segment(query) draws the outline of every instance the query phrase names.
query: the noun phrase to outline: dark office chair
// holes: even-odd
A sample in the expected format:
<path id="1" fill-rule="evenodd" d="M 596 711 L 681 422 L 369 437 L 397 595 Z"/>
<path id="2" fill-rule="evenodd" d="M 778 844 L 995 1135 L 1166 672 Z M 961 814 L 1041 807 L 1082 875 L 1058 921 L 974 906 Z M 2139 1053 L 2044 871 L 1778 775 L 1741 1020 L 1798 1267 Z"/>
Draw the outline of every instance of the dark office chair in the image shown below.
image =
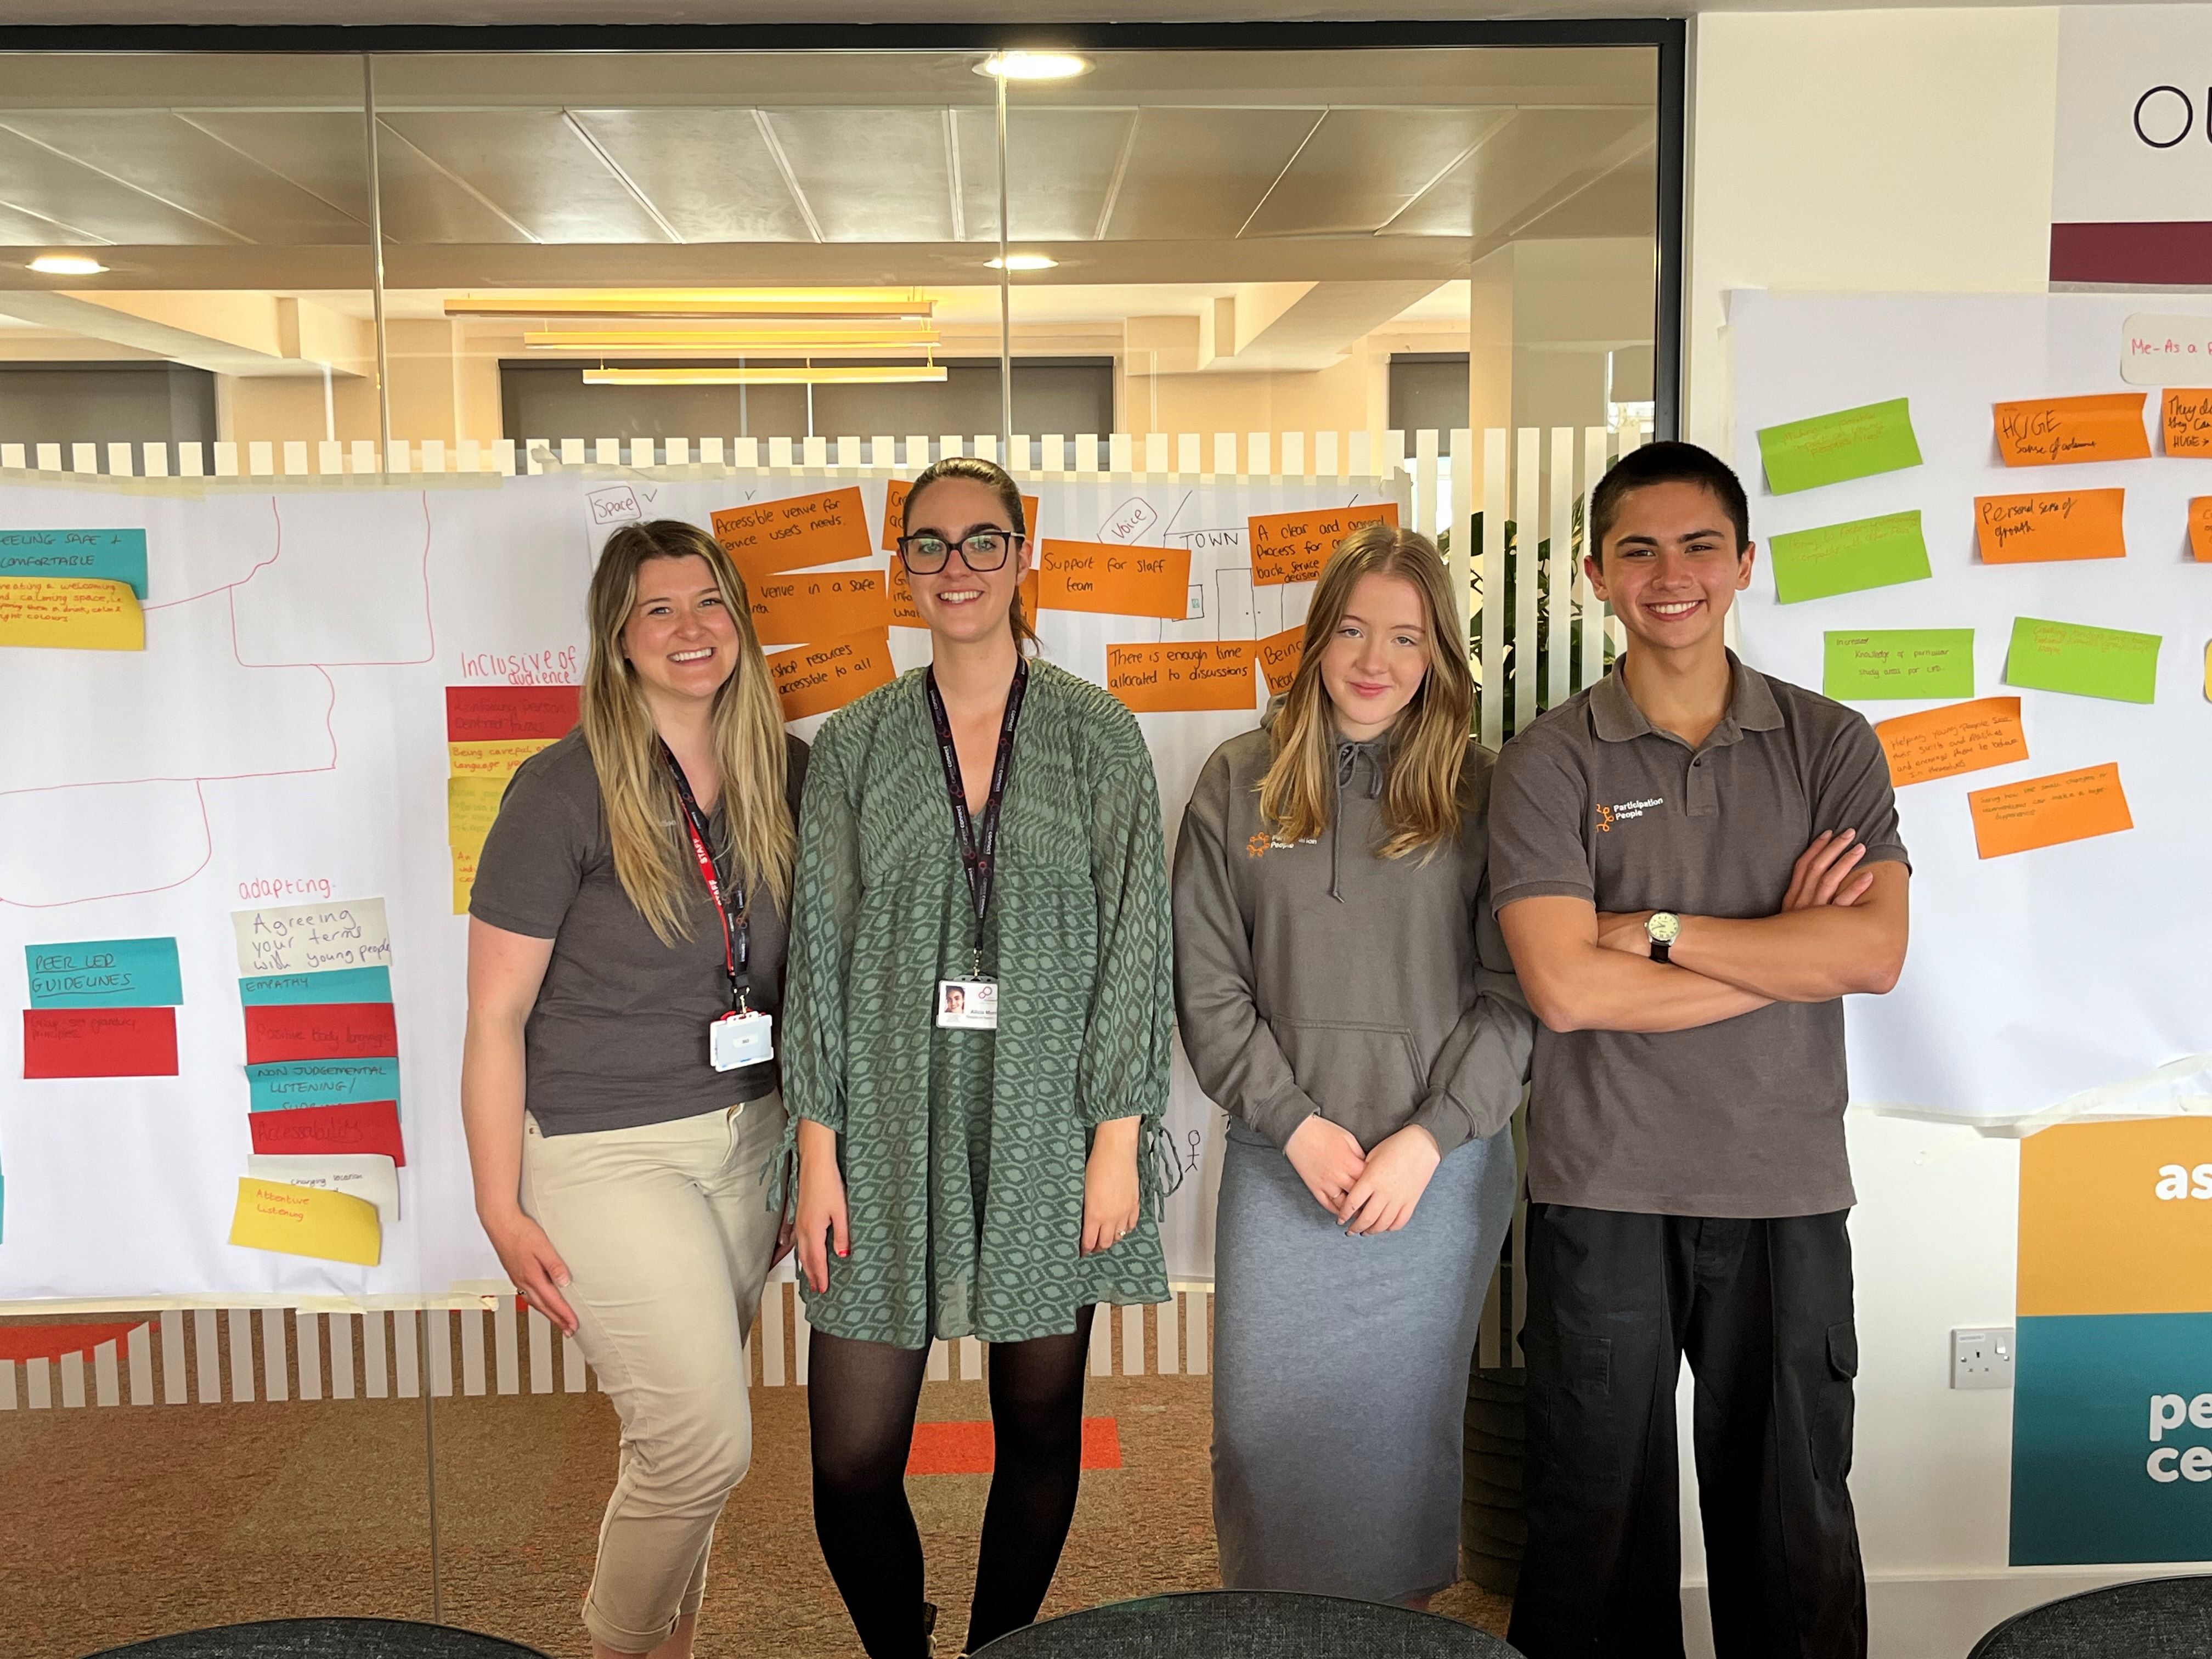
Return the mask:
<path id="1" fill-rule="evenodd" d="M 1990 1632 L 1974 1647 L 1968 1659 L 2212 1659 L 2212 1576 L 2166 1577 L 2105 1587 L 2051 1601 L 2014 1616 Z"/>
<path id="2" fill-rule="evenodd" d="M 1500 1639 L 1453 1620 L 1387 1605 L 1322 1596 L 1257 1591 L 1211 1591 L 1164 1595 L 1102 1606 L 1017 1629 L 977 1650 L 971 1659 L 1322 1659 L 1354 1653 L 1363 1659 L 1520 1659 L 1516 1650 Z"/>
<path id="3" fill-rule="evenodd" d="M 183 1632 L 105 1650 L 88 1659 L 548 1659 L 538 1650 L 498 1638 L 434 1624 L 376 1619 L 322 1618 L 264 1621 Z"/>

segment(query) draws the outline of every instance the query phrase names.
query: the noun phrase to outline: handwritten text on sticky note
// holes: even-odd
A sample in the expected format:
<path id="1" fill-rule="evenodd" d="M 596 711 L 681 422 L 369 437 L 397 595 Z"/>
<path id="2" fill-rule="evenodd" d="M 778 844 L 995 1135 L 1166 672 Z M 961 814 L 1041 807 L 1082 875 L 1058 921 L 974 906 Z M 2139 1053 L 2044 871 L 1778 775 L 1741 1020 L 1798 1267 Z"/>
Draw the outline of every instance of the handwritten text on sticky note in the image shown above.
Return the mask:
<path id="1" fill-rule="evenodd" d="M 1054 540 L 1044 543 L 1040 568 L 1039 599 L 1043 609 L 1158 617 L 1181 621 L 1189 615 L 1189 549 L 1133 546 L 1116 544 Z"/>
<path id="2" fill-rule="evenodd" d="M 904 532 L 904 508 L 911 486 L 908 481 L 893 479 L 887 483 L 884 522 L 880 543 L 882 550 L 895 551 L 898 539 Z M 1023 529 L 1033 545 L 1039 534 L 1040 498 L 1024 494 L 1020 498 L 1023 505 Z"/>
<path id="3" fill-rule="evenodd" d="M 1931 570 L 1917 509 L 1796 532 L 1775 534 L 1769 542 L 1778 601 L 1788 604 L 1929 578 Z"/>
<path id="4" fill-rule="evenodd" d="M 1259 640 L 1256 644 L 1257 660 L 1271 696 L 1286 692 L 1293 681 L 1302 657 L 1305 626 L 1300 624 Z"/>
<path id="5" fill-rule="evenodd" d="M 1255 585 L 1267 586 L 1316 580 L 1338 544 L 1362 525 L 1381 522 L 1395 526 L 1399 521 L 1395 502 L 1251 516 L 1248 520 L 1248 539 L 1253 559 Z"/>
<path id="6" fill-rule="evenodd" d="M 2142 416 L 2147 393 L 2119 393 L 1996 403 L 1993 407 L 1996 445 L 2006 465 L 2019 466 L 2147 459 L 2151 452 Z"/>
<path id="7" fill-rule="evenodd" d="M 374 1204 L 348 1194 L 248 1176 L 240 1178 L 228 1243 L 234 1246 L 367 1266 L 377 1266 L 380 1254 L 380 1222 Z"/>
<path id="8" fill-rule="evenodd" d="M 0 646 L 90 650 L 140 651 L 144 648 L 144 620 L 139 600 L 128 584 L 122 581 L 42 577 L 0 578 Z"/>
<path id="9" fill-rule="evenodd" d="M 390 965 L 392 951 L 383 898 L 367 899 L 289 907 L 270 907 L 232 912 L 240 974 L 251 975 Z"/>
<path id="10" fill-rule="evenodd" d="M 1918 465 L 1923 459 L 1911 424 L 1908 398 L 1897 398 L 1760 429 L 1757 436 L 1770 489 L 1778 495 Z"/>
<path id="11" fill-rule="evenodd" d="M 780 499 L 713 513 L 714 537 L 737 562 L 750 583 L 763 575 L 818 565 L 866 558 L 872 554 L 860 489 L 856 486 L 802 496 Z"/>
<path id="12" fill-rule="evenodd" d="M 143 528 L 86 530 L 0 530 L 0 579 L 37 575 L 125 582 L 142 605 L 148 596 L 147 533 Z"/>
<path id="13" fill-rule="evenodd" d="M 1978 545 L 1984 562 L 1991 564 L 2102 559 L 2124 557 L 2124 489 L 2102 489 L 1978 497 L 1975 503 Z"/>
<path id="14" fill-rule="evenodd" d="M 1840 701 L 1971 698 L 1974 694 L 1972 629 L 1908 629 L 1826 633 L 1824 644 L 1824 694 Z"/>
<path id="15" fill-rule="evenodd" d="M 30 1006 L 48 1008 L 113 1008 L 179 1005 L 183 1000 L 179 961 L 176 940 L 170 937 L 26 945 Z"/>
<path id="16" fill-rule="evenodd" d="M 489 777 L 503 781 L 511 777 L 521 763 L 556 740 L 550 738 L 528 738 L 496 741 L 448 743 L 449 774 L 454 777 Z"/>
<path id="17" fill-rule="evenodd" d="M 2021 720 L 2021 700 L 2017 697 L 1989 697 L 1900 716 L 1876 723 L 1875 731 L 1887 756 L 1893 784 L 1900 787 L 2030 759 Z"/>
<path id="18" fill-rule="evenodd" d="M 890 684 L 895 677 L 887 629 L 881 629 L 825 640 L 770 654 L 765 659 L 787 722 L 840 708 L 871 690 Z"/>
<path id="19" fill-rule="evenodd" d="M 573 684 L 540 684 L 537 685 L 449 686 L 446 690 L 447 738 L 451 744 L 558 739 L 575 727 L 579 721 L 580 688 Z"/>
<path id="20" fill-rule="evenodd" d="M 2212 454 L 2212 389 L 2172 387 L 2164 392 L 2161 402 L 2161 424 L 2165 453 L 2173 457 L 2202 457 Z M 2212 368 L 2212 365 L 2200 362 L 2200 368 Z"/>
<path id="21" fill-rule="evenodd" d="M 1108 646 L 1108 689 L 1135 713 L 1238 710 L 1249 712 L 1254 708 L 1253 641 L 1199 641 Z"/>
<path id="22" fill-rule="evenodd" d="M 2134 827 L 2115 763 L 1968 793 L 1967 799 L 1974 825 L 1978 856 L 1988 859 L 2129 830 Z"/>
<path id="23" fill-rule="evenodd" d="M 886 628 L 891 621 L 885 571 L 878 568 L 775 574 L 749 583 L 756 633 L 763 644 L 781 645 Z"/>
<path id="24" fill-rule="evenodd" d="M 2142 703 L 2154 702 L 2157 657 L 2162 639 L 2157 635 L 2030 617 L 2015 619 L 2007 659 L 2006 681 L 2011 685 Z"/>

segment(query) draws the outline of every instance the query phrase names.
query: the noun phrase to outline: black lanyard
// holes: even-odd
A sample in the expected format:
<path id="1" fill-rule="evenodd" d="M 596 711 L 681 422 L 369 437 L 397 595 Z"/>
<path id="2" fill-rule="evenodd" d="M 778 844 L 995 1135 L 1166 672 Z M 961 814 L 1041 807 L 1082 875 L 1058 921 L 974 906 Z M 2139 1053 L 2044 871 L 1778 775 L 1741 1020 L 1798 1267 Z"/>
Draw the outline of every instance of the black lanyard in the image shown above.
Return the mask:
<path id="1" fill-rule="evenodd" d="M 1009 689 L 987 800 L 979 828 L 971 818 L 951 726 L 934 677 L 933 667 L 926 672 L 924 686 L 950 794 L 959 849 L 968 881 L 975 921 L 972 977 L 981 977 L 985 924 L 994 885 L 995 842 L 1015 734 L 1026 687 L 1026 663 L 1018 659 L 1014 678 Z"/>
<path id="2" fill-rule="evenodd" d="M 679 763 L 665 742 L 660 746 L 678 794 L 691 846 L 705 885 L 721 926 L 725 942 L 726 968 L 732 1011 L 746 1010 L 749 980 L 749 917 L 741 881 L 732 885 L 729 903 L 725 902 L 722 881 L 711 851 L 709 822 L 699 806 Z M 732 926 L 732 909 L 737 914 Z"/>

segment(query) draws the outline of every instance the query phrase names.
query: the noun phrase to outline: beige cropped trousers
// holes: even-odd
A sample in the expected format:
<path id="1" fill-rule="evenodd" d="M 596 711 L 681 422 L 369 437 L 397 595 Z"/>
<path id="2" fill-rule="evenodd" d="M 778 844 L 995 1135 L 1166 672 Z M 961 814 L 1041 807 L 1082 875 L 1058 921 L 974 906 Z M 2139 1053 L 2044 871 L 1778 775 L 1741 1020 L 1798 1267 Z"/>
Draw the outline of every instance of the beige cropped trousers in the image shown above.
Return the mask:
<path id="1" fill-rule="evenodd" d="M 526 1124 L 520 1202 L 545 1231 L 573 1276 L 564 1293 L 578 1320 L 578 1346 L 608 1391 L 622 1425 L 619 1472 L 602 1524 L 595 1575 L 583 1607 L 583 1621 L 593 1639 L 622 1653 L 648 1653 L 702 1604 L 714 1528 L 728 1493 L 748 1473 L 752 1442 L 744 1342 L 757 1311 L 777 1236 L 778 1218 L 768 1211 L 763 1171 L 784 1135 L 785 1111 L 780 1093 L 736 1107 L 636 1128 L 546 1136 L 532 1117 Z"/>

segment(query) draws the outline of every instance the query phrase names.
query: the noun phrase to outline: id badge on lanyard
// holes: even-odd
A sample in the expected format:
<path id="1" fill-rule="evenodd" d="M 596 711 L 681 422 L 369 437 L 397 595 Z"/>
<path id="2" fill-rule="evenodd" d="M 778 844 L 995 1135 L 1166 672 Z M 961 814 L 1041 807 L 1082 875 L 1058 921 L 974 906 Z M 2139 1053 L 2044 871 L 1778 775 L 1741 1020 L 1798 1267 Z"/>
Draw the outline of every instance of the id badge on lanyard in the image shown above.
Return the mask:
<path id="1" fill-rule="evenodd" d="M 749 1007 L 749 916 L 741 884 L 726 897 L 708 839 L 709 826 L 673 753 L 663 744 L 663 751 L 679 798 L 685 829 L 708 896 L 714 907 L 724 939 L 731 1010 L 709 1024 L 709 1061 L 716 1071 L 731 1071 L 774 1059 L 773 1016 Z"/>
<path id="2" fill-rule="evenodd" d="M 996 1030 L 1000 988 L 996 977 L 983 971 L 985 924 L 993 893 L 996 840 L 1015 733 L 1026 688 L 1027 664 L 1019 659 L 1008 693 L 985 807 L 979 823 L 971 817 L 951 726 L 932 669 L 925 676 L 925 691 L 947 784 L 958 846 L 975 919 L 969 977 L 938 981 L 933 1015 L 935 1025 L 948 1030 Z"/>

